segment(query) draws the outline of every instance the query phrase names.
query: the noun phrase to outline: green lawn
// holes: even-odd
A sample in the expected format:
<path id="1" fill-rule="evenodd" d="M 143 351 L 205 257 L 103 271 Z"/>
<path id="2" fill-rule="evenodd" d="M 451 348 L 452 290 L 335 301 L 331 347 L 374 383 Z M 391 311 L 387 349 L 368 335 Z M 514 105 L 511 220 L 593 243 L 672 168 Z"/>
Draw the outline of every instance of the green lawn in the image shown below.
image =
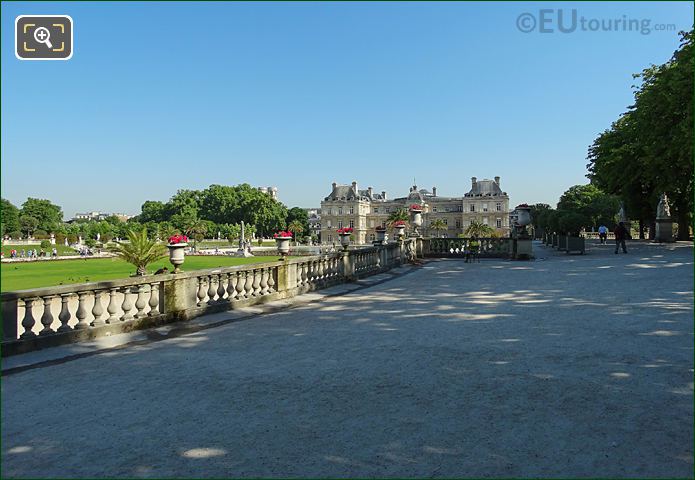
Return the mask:
<path id="1" fill-rule="evenodd" d="M 4 254 L 5 258 L 10 258 L 10 251 L 13 249 L 17 250 L 18 254 L 23 250 L 27 251 L 30 249 L 36 249 L 39 253 L 42 247 L 39 245 L 22 245 L 2 244 L 2 251 Z M 55 245 L 58 251 L 58 255 L 78 255 L 78 252 L 72 248 L 64 245 Z M 54 246 L 53 246 L 48 249 L 44 249 L 49 257 Z"/>
<path id="2" fill-rule="evenodd" d="M 68 284 L 125 278 L 133 274 L 135 270 L 133 266 L 117 258 L 85 259 L 8 263 L 3 263 L 0 269 L 0 288 L 2 292 Z M 244 264 L 276 261 L 277 257 L 257 257 L 241 258 L 221 256 L 187 256 L 182 269 L 186 271 L 211 268 L 232 266 Z M 147 270 L 151 273 L 166 265 L 170 271 L 174 269 L 167 258 L 150 265 Z"/>
<path id="3" fill-rule="evenodd" d="M 221 248 L 238 248 L 238 241 L 231 244 L 226 240 L 207 240 L 209 241 L 198 242 L 197 247 L 198 249 Z M 273 240 L 268 241 L 264 241 L 262 246 L 266 246 L 275 247 L 277 243 Z M 258 245 L 257 241 L 252 241 L 251 244 L 252 247 L 257 247 Z M 192 242 L 188 245 L 195 245 Z"/>

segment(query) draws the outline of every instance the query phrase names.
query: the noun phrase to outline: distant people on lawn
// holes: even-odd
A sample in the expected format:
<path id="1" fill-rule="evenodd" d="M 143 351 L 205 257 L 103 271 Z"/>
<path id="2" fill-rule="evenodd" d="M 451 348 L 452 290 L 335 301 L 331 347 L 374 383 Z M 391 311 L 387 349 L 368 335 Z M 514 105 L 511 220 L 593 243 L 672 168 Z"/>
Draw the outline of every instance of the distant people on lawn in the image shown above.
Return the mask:
<path id="1" fill-rule="evenodd" d="M 615 239 L 615 254 L 618 254 L 619 250 L 619 247 L 622 247 L 623 253 L 627 253 L 626 245 L 625 242 L 628 237 L 629 232 L 627 230 L 623 222 L 619 222 L 614 231 Z"/>
<path id="2" fill-rule="evenodd" d="M 599 237 L 601 245 L 606 243 L 608 230 L 606 226 L 605 225 L 601 225 L 598 229 Z"/>

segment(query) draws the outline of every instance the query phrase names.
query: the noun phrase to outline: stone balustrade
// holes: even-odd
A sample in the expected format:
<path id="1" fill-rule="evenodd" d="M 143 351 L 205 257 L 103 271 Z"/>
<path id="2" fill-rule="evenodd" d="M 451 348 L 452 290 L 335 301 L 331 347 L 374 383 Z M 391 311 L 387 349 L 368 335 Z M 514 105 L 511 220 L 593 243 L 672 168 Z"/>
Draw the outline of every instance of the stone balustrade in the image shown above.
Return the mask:
<path id="1" fill-rule="evenodd" d="M 423 255 L 427 257 L 464 257 L 466 252 L 470 250 L 471 238 L 432 238 L 425 240 Z M 479 244 L 478 250 L 480 258 L 507 258 L 512 255 L 513 243 L 513 239 L 505 237 L 501 238 L 481 238 L 477 239 Z"/>
<path id="2" fill-rule="evenodd" d="M 205 314 L 285 298 L 385 271 L 405 262 L 406 251 L 423 251 L 422 246 L 415 245 L 423 239 L 408 239 L 403 242 L 363 248 L 324 255 L 317 255 L 241 266 L 183 272 L 176 274 L 154 275 L 107 281 L 7 292 L 1 295 L 3 323 L 3 356 L 155 326 L 174 321 L 186 320 Z"/>

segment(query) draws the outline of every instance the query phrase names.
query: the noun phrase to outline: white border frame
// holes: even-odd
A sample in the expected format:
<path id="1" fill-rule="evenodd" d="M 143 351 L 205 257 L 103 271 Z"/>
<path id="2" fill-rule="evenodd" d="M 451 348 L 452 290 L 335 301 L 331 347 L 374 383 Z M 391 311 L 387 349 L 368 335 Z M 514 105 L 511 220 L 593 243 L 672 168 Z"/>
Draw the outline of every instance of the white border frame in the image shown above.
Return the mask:
<path id="1" fill-rule="evenodd" d="M 15 55 L 19 60 L 28 61 L 63 61 L 71 59 L 74 53 L 74 21 L 70 15 L 54 14 L 52 15 L 20 15 L 16 17 L 15 22 L 14 42 L 15 44 Z M 71 36 L 70 40 L 71 44 L 71 52 L 68 57 L 60 58 L 26 58 L 19 56 L 17 47 L 17 27 L 20 19 L 27 17 L 61 17 L 69 19 L 71 26 Z"/>

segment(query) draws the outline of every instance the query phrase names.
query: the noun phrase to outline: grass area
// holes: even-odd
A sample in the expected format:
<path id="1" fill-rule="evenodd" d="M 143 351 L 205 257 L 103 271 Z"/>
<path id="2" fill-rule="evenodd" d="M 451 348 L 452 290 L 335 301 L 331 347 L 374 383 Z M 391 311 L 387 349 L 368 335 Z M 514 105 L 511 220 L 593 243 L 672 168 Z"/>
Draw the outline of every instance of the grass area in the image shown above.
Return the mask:
<path id="1" fill-rule="evenodd" d="M 22 245 L 2 244 L 2 251 L 4 254 L 5 258 L 10 258 L 10 251 L 13 249 L 17 250 L 19 257 L 19 253 L 22 250 L 28 251 L 30 249 L 36 249 L 39 253 L 41 250 L 41 245 Z M 48 249 L 44 249 L 49 257 L 53 247 L 57 248 L 58 252 L 58 255 L 78 255 L 78 252 L 72 248 L 64 245 L 55 245 Z"/>
<path id="2" fill-rule="evenodd" d="M 0 268 L 0 288 L 1 292 L 60 285 L 126 278 L 133 274 L 135 270 L 133 266 L 117 258 L 108 258 L 104 259 L 83 259 L 47 261 L 19 263 L 4 263 Z M 276 261 L 276 257 L 255 257 L 243 258 L 220 256 L 187 256 L 182 269 L 188 271 L 202 269 L 233 266 L 254 263 Z M 162 267 L 166 266 L 172 271 L 173 267 L 166 258 L 148 266 L 148 272 L 152 273 Z"/>
<path id="3" fill-rule="evenodd" d="M 222 248 L 238 248 L 238 241 L 231 244 L 226 240 L 211 240 L 209 241 L 197 242 L 197 249 Z M 273 240 L 268 241 L 264 241 L 262 246 L 266 247 L 268 246 L 275 247 L 277 243 Z M 257 247 L 258 245 L 257 241 L 252 241 L 251 245 L 253 249 L 253 247 Z M 188 244 L 193 245 L 193 242 Z"/>

